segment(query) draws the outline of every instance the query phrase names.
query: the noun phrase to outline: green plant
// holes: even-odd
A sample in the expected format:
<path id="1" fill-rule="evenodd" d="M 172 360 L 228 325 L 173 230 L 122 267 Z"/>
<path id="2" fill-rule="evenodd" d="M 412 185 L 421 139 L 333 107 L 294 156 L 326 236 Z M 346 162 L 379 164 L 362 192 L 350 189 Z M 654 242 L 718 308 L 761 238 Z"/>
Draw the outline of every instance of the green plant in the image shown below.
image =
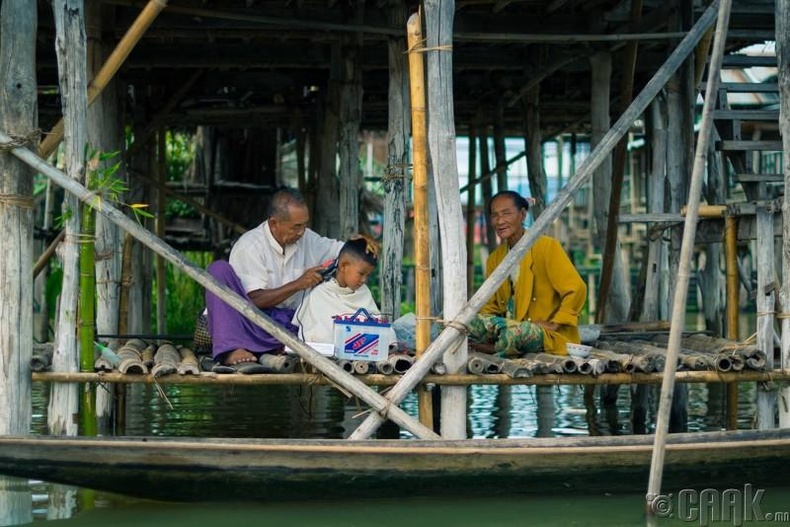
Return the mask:
<path id="1" fill-rule="evenodd" d="M 197 315 L 202 312 L 205 306 L 205 297 L 203 287 L 186 274 L 171 264 L 166 264 L 166 295 L 167 329 L 169 334 L 178 335 L 188 335 L 193 333 Z M 214 260 L 211 252 L 185 252 L 184 256 L 193 263 L 201 268 L 205 268 Z M 156 306 L 159 301 L 156 295 L 157 288 L 154 282 L 153 289 L 154 293 L 152 313 L 152 325 L 155 326 L 156 322 L 155 318 Z"/>

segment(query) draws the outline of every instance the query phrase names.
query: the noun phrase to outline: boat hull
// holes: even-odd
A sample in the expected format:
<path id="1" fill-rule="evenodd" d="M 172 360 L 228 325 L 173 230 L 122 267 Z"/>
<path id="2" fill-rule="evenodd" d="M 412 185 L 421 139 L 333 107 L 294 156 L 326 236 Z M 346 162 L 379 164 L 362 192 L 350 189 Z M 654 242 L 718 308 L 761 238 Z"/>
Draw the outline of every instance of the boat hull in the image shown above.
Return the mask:
<path id="1" fill-rule="evenodd" d="M 0 473 L 86 487 L 133 496 L 174 501 L 270 501 L 401 496 L 408 495 L 508 495 L 538 492 L 614 492 L 645 491 L 652 452 L 652 436 L 636 436 L 501 440 L 423 441 L 261 440 L 133 437 L 127 438 L 63 438 L 29 437 L 0 437 Z M 777 430 L 766 432 L 752 431 L 671 435 L 667 446 L 663 489 L 753 485 L 760 487 L 783 484 L 782 477 L 790 467 L 790 431 Z"/>

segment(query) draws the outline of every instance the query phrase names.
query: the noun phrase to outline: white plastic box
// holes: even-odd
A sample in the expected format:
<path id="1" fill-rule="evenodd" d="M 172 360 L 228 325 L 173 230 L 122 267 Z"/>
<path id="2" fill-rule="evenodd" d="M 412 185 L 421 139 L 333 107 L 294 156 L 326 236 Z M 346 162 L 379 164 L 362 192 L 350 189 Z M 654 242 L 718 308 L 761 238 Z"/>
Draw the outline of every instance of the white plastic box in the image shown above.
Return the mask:
<path id="1" fill-rule="evenodd" d="M 368 313 L 365 309 L 361 308 L 353 315 L 349 317 L 336 317 L 334 323 L 334 344 L 335 356 L 339 359 L 347 360 L 380 361 L 387 360 L 392 332 L 390 323 L 380 321 Z"/>

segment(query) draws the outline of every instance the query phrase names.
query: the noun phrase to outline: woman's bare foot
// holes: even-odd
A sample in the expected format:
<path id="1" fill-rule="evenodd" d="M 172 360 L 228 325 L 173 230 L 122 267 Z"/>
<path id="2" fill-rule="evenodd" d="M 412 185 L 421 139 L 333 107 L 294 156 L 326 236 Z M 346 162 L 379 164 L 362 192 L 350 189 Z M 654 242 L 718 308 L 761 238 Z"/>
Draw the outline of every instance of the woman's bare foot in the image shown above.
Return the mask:
<path id="1" fill-rule="evenodd" d="M 225 365 L 230 365 L 248 362 L 257 362 L 257 358 L 252 353 L 245 349 L 240 348 L 233 351 L 226 353 L 223 357 L 221 362 Z"/>

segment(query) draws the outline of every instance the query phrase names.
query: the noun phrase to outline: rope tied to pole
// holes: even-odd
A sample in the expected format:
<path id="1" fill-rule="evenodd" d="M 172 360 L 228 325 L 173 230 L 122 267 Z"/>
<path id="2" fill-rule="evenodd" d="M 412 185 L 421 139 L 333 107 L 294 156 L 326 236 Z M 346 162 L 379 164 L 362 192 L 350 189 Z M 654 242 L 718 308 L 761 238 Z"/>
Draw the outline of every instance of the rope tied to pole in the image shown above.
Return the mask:
<path id="1" fill-rule="evenodd" d="M 7 205 L 16 206 L 20 208 L 27 209 L 34 209 L 34 201 L 32 197 L 24 196 L 13 194 L 0 194 L 0 204 Z"/>
<path id="2" fill-rule="evenodd" d="M 439 319 L 436 321 L 446 327 L 450 327 L 456 330 L 465 335 L 469 333 L 469 327 L 468 325 L 456 320 L 445 320 Z"/>
<path id="3" fill-rule="evenodd" d="M 381 180 L 383 182 L 399 179 L 410 179 L 412 176 L 411 172 L 412 168 L 412 163 L 390 163 L 386 168 Z"/>
<path id="4" fill-rule="evenodd" d="M 405 53 L 422 53 L 430 51 L 452 51 L 453 46 L 449 44 L 429 47 L 424 46 L 426 39 L 421 39 L 408 48 Z"/>
<path id="5" fill-rule="evenodd" d="M 10 141 L 0 143 L 0 152 L 13 150 L 20 147 L 26 147 L 30 145 L 37 145 L 43 131 L 37 128 L 25 135 L 17 135 L 9 134 Z"/>
<path id="6" fill-rule="evenodd" d="M 63 243 L 71 243 L 80 244 L 95 243 L 95 235 L 88 235 L 80 233 L 75 234 L 68 234 L 64 237 Z"/>

